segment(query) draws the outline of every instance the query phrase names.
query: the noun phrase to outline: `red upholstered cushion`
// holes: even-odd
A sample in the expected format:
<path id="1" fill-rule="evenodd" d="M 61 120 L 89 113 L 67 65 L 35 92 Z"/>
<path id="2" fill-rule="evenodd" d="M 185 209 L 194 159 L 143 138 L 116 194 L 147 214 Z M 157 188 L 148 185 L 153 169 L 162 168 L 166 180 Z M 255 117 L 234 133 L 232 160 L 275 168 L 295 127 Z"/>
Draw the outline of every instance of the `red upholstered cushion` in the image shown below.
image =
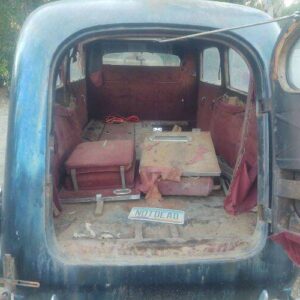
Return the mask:
<path id="1" fill-rule="evenodd" d="M 81 173 L 76 175 L 79 190 L 85 190 L 100 189 L 109 188 L 114 189 L 123 187 L 122 186 L 120 172 L 96 172 L 92 173 Z M 126 187 L 131 189 L 134 185 L 135 169 L 135 165 L 134 164 L 129 170 L 125 172 Z M 64 185 L 67 190 L 72 190 L 74 189 L 70 174 L 66 178 Z"/>
<path id="2" fill-rule="evenodd" d="M 91 142 L 87 142 L 77 145 L 65 164 L 67 172 L 70 173 L 70 169 L 75 169 L 77 174 L 87 173 L 106 172 L 120 172 L 120 166 L 124 166 L 125 170 L 129 170 L 132 166 L 134 159 L 134 140 L 105 140 L 103 141 Z"/>
<path id="3" fill-rule="evenodd" d="M 76 146 L 77 144 L 81 142 L 81 128 L 79 123 L 76 117 L 75 110 L 71 108 L 66 107 L 56 104 L 54 107 L 54 118 L 55 148 L 55 156 L 59 167 L 70 154 Z"/>

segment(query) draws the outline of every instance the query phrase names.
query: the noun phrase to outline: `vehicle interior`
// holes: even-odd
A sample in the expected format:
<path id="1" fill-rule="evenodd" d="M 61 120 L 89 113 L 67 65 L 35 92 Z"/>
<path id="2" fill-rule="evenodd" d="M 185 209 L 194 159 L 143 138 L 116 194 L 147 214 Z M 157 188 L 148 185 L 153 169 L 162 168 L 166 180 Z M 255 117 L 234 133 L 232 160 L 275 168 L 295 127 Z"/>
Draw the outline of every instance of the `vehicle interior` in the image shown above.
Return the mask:
<path id="1" fill-rule="evenodd" d="M 137 262 L 139 259 L 151 261 L 186 259 L 229 259 L 250 255 L 258 247 L 263 234 L 257 211 L 257 125 L 255 103 L 255 85 L 250 64 L 239 50 L 217 42 L 206 40 L 186 40 L 179 43 L 158 43 L 154 41 L 123 39 L 103 39 L 89 41 L 74 45 L 66 51 L 58 63 L 55 74 L 52 134 L 54 138 L 54 148 L 51 162 L 53 178 L 53 218 L 58 247 L 62 255 L 71 259 L 112 262 L 122 260 Z M 170 216 L 162 217 L 161 209 L 169 210 Z"/>

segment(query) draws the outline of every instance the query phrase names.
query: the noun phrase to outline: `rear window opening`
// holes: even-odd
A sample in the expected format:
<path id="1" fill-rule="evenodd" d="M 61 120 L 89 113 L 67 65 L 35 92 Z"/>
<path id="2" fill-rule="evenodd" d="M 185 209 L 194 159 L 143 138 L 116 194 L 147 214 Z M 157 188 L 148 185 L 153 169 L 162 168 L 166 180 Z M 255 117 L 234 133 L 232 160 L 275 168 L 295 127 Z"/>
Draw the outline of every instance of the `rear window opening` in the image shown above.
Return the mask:
<path id="1" fill-rule="evenodd" d="M 244 58 L 236 51 L 223 45 L 206 41 L 188 41 L 163 48 L 156 43 L 119 41 L 95 41 L 74 46 L 67 52 L 57 68 L 52 132 L 55 142 L 52 162 L 54 222 L 56 237 L 60 251 L 67 257 L 74 260 L 115 262 L 124 260 L 135 263 L 140 259 L 151 261 L 166 261 L 232 258 L 244 257 L 252 253 L 262 241 L 262 222 L 258 220 L 256 204 L 257 196 L 257 130 L 254 93 L 254 82 L 250 82 L 250 69 Z"/>
<path id="2" fill-rule="evenodd" d="M 180 58 L 176 55 L 160 53 L 140 52 L 123 52 L 119 53 L 112 53 L 104 54 L 102 59 L 103 59 L 102 63 L 105 65 L 120 65 L 131 66 L 129 65 L 138 66 L 151 66 L 155 67 L 159 66 L 172 67 L 170 66 L 179 67 L 180 65 Z"/>

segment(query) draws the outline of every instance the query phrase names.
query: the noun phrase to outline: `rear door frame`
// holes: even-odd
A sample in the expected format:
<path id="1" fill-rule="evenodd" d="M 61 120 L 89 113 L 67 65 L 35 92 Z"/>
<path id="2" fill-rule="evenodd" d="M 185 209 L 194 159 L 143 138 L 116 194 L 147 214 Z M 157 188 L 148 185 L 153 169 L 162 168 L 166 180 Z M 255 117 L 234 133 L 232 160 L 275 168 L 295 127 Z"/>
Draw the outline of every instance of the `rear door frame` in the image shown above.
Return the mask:
<path id="1" fill-rule="evenodd" d="M 272 230 L 274 234 L 271 237 L 272 240 L 282 245 L 285 250 L 292 261 L 298 265 L 300 265 L 300 247 L 300 232 L 295 229 L 292 224 L 294 219 L 300 221 L 299 210 L 300 212 L 300 88 L 295 88 L 289 81 L 287 73 L 288 63 L 292 48 L 300 38 L 300 22 L 299 17 L 296 17 L 284 27 L 274 48 L 272 61 L 270 78 L 272 87 L 271 120 L 272 152 L 273 156 L 272 161 L 272 166 L 273 170 L 272 179 L 273 184 L 272 191 Z"/>

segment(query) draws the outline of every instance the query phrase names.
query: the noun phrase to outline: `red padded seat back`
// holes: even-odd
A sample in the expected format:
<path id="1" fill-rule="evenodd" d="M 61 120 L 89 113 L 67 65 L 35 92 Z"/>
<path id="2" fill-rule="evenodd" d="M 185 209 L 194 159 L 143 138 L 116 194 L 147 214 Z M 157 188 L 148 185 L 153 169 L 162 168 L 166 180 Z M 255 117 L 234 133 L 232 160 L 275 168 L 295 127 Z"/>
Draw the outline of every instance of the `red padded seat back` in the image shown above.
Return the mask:
<path id="1" fill-rule="evenodd" d="M 229 165 L 233 168 L 236 162 L 238 155 L 239 150 L 241 143 L 242 131 L 245 114 L 245 107 L 230 104 L 220 101 L 215 104 L 211 122 L 210 129 L 212 137 L 217 154 L 223 157 Z"/>
<path id="2" fill-rule="evenodd" d="M 54 202 L 57 208 L 61 209 L 58 197 L 58 191 L 60 183 L 60 178 L 64 172 L 63 165 L 64 162 L 76 146 L 77 144 L 81 142 L 81 127 L 79 123 L 74 109 L 69 108 L 56 104 L 54 107 L 54 148 L 53 169 L 54 191 Z"/>
<path id="3" fill-rule="evenodd" d="M 59 164 L 63 163 L 73 150 L 81 141 L 81 127 L 79 122 L 76 117 L 76 113 L 75 109 L 64 107 L 60 105 L 54 105 L 54 125 L 55 147 L 55 155 Z"/>
<path id="4" fill-rule="evenodd" d="M 88 122 L 88 115 L 87 108 L 86 99 L 84 95 L 80 95 L 76 100 L 75 109 L 76 118 L 80 125 L 81 129 L 84 128 L 85 124 L 86 126 Z"/>

